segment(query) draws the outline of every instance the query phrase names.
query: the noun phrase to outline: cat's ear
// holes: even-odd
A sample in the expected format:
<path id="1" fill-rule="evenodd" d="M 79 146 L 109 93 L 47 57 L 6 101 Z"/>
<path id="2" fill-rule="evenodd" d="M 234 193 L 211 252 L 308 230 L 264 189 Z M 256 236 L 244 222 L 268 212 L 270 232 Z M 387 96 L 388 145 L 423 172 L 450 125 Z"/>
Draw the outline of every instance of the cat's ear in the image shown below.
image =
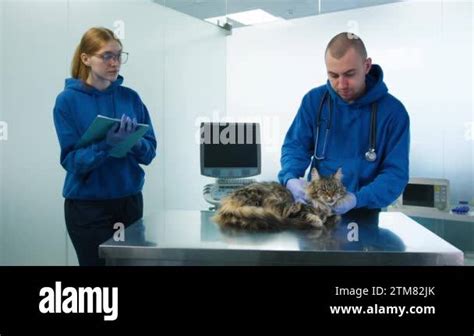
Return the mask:
<path id="1" fill-rule="evenodd" d="M 312 181 L 316 181 L 320 179 L 320 176 L 316 168 L 314 166 L 311 171 L 311 177 Z"/>
<path id="2" fill-rule="evenodd" d="M 342 172 L 342 168 L 339 168 L 335 174 L 334 173 L 334 177 L 338 180 L 341 181 L 341 180 L 343 176 Z"/>

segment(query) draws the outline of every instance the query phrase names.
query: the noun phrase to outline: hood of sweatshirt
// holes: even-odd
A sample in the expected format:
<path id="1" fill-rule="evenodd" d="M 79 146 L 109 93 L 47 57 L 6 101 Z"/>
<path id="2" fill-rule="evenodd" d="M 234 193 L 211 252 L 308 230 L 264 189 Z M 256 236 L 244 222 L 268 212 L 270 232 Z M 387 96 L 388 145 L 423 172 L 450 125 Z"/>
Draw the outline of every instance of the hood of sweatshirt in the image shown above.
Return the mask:
<path id="1" fill-rule="evenodd" d="M 120 92 L 117 92 L 122 88 L 121 84 L 125 81 L 123 77 L 119 75 L 116 81 L 112 82 L 105 90 L 99 90 L 92 86 L 86 84 L 83 80 L 74 78 L 67 78 L 65 81 L 65 92 L 70 90 L 78 92 L 85 96 L 75 103 L 90 107 L 88 112 L 84 116 L 86 117 L 89 113 L 93 114 L 86 123 L 89 123 L 98 113 L 108 117 L 116 118 L 120 118 L 122 112 L 117 110 L 117 106 L 121 104 L 117 102 L 118 97 L 120 97 Z M 93 103 L 93 107 L 89 105 Z"/>
<path id="2" fill-rule="evenodd" d="M 65 81 L 65 89 L 70 89 L 81 92 L 91 95 L 101 96 L 102 95 L 109 95 L 113 93 L 116 89 L 118 87 L 123 83 L 124 78 L 120 74 L 117 79 L 113 82 L 104 90 L 99 90 L 92 86 L 86 84 L 83 80 L 74 78 L 67 78 Z"/>

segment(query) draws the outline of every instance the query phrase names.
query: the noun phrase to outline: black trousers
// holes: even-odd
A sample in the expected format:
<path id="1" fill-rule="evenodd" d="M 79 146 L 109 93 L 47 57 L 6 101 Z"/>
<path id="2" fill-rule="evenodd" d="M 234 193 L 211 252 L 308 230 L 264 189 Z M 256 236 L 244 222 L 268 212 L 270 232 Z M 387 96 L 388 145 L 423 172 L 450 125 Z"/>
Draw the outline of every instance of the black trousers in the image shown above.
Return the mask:
<path id="1" fill-rule="evenodd" d="M 98 246 L 112 237 L 115 231 L 114 224 L 120 222 L 127 227 L 143 217 L 143 200 L 141 192 L 134 195 L 118 199 L 104 200 L 79 200 L 65 199 L 65 219 L 68 232 L 78 257 L 80 266 L 101 266 L 105 265 L 105 261 L 98 256 Z"/>

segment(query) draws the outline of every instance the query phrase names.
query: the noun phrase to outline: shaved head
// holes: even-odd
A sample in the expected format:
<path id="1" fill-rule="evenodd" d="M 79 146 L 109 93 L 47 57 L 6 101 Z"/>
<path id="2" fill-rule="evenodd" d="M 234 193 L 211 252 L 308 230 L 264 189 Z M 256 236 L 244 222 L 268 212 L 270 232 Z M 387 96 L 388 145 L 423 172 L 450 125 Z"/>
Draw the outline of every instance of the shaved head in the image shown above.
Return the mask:
<path id="1" fill-rule="evenodd" d="M 338 59 L 342 58 L 346 54 L 349 49 L 353 48 L 361 57 L 364 62 L 367 57 L 367 52 L 364 44 L 360 38 L 356 35 L 352 33 L 346 32 L 342 32 L 332 38 L 328 44 L 325 52 L 325 56 L 327 56 L 328 51 L 332 57 Z"/>

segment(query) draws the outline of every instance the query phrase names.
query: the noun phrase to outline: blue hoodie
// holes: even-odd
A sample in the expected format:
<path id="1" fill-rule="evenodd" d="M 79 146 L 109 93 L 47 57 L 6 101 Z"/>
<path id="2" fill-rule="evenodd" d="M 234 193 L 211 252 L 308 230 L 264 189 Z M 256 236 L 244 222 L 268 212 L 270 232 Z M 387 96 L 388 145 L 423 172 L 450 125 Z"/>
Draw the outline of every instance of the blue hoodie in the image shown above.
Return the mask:
<path id="1" fill-rule="evenodd" d="M 343 181 L 348 191 L 354 193 L 357 199 L 357 208 L 381 208 L 390 205 L 403 191 L 408 181 L 409 173 L 409 117 L 402 103 L 390 94 L 383 80 L 383 73 L 380 66 L 373 65 L 366 77 L 366 93 L 350 104 L 344 101 L 334 90 L 328 81 L 325 85 L 313 89 L 305 95 L 297 114 L 287 133 L 282 149 L 281 163 L 282 169 L 278 175 L 280 182 L 285 185 L 289 179 L 302 177 L 309 165 L 316 167 L 321 175 L 326 176 L 333 174 L 342 166 Z M 314 160 L 314 152 L 317 114 L 322 96 L 326 92 L 330 93 L 328 97 L 333 103 L 332 125 L 327 139 L 326 156 L 325 160 Z M 369 162 L 364 158 L 369 146 L 371 106 L 372 102 L 377 102 L 376 150 L 377 158 L 375 162 Z M 317 153 L 321 156 L 328 119 L 328 100 L 323 106 Z"/>
<path id="2" fill-rule="evenodd" d="M 148 165 L 156 155 L 156 141 L 151 121 L 147 109 L 136 92 L 121 85 L 124 77 L 120 76 L 105 90 L 101 91 L 87 85 L 81 80 L 72 78 L 66 79 L 65 88 L 57 97 L 54 109 L 54 121 L 61 149 L 60 162 L 67 172 L 63 192 L 63 196 L 68 199 L 95 200 L 101 200 L 119 198 L 135 194 L 141 191 L 144 183 L 144 172 L 139 164 Z M 130 151 L 125 158 L 116 158 L 109 156 L 110 146 L 106 144 L 105 139 L 86 148 L 74 149 L 74 147 L 98 114 L 114 118 L 120 118 L 124 113 L 131 118 L 137 118 L 137 122 L 151 125 L 150 129 L 140 141 L 139 146 Z"/>

